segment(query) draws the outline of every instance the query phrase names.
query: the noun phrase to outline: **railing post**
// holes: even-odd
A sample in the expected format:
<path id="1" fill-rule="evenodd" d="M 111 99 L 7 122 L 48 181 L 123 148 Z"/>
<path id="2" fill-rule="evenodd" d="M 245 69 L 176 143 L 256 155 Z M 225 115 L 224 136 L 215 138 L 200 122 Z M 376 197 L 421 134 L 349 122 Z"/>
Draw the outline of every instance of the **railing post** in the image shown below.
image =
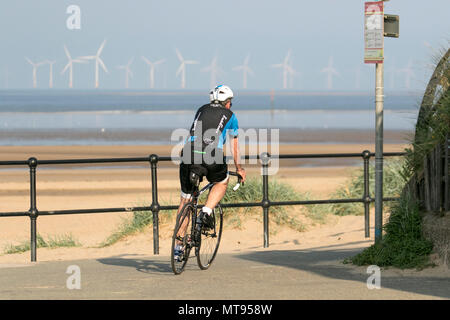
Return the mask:
<path id="1" fill-rule="evenodd" d="M 29 211 L 30 223 L 30 244 L 31 258 L 31 262 L 36 262 L 37 250 L 37 231 L 36 233 L 37 226 L 37 222 L 38 212 L 36 202 L 36 175 L 37 159 L 33 157 L 28 159 L 28 165 L 30 169 L 30 207 Z"/>
<path id="2" fill-rule="evenodd" d="M 363 198 L 364 204 L 365 226 L 365 236 L 366 238 L 370 237 L 370 204 L 371 200 L 369 190 L 369 169 L 370 151 L 366 150 L 362 151 L 362 155 L 364 162 L 364 191 Z"/>
<path id="3" fill-rule="evenodd" d="M 149 160 L 151 165 L 152 191 L 152 201 L 151 208 L 153 219 L 153 241 L 154 253 L 155 255 L 159 254 L 159 219 L 158 217 L 160 209 L 160 206 L 158 202 L 157 183 L 157 169 L 158 155 L 153 154 L 149 156 Z"/>
<path id="4" fill-rule="evenodd" d="M 269 212 L 270 202 L 268 192 L 268 166 L 270 159 L 269 153 L 265 152 L 261 154 L 262 167 L 263 183 L 263 197 L 261 205 L 263 209 L 263 217 L 264 237 L 264 248 L 269 247 Z"/>
<path id="5" fill-rule="evenodd" d="M 376 66 L 375 101 L 375 112 L 376 116 L 375 123 L 375 135 L 376 133 L 375 142 L 375 227 L 374 231 L 375 235 L 375 242 L 378 243 L 382 240 L 383 214 L 383 150 L 384 128 L 383 120 L 384 100 L 384 63 L 377 63 Z"/>

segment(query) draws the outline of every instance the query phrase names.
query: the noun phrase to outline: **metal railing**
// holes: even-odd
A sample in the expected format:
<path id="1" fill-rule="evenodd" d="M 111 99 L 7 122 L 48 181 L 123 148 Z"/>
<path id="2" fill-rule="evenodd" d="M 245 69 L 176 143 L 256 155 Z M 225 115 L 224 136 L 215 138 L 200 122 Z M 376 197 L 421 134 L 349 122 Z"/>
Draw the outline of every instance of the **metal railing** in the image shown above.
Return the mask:
<path id="1" fill-rule="evenodd" d="M 30 179 L 30 210 L 21 212 L 0 212 L 0 217 L 9 217 L 28 216 L 30 220 L 30 238 L 31 262 L 36 261 L 37 249 L 37 216 L 46 216 L 70 214 L 85 214 L 140 211 L 151 210 L 153 217 L 153 246 L 154 254 L 159 254 L 159 212 L 163 210 L 177 210 L 179 205 L 160 205 L 158 201 L 157 172 L 157 162 L 166 162 L 180 159 L 167 156 L 160 156 L 153 154 L 147 157 L 125 158 L 66 159 L 62 160 L 38 160 L 34 156 L 25 161 L 0 161 L 0 166 L 28 166 Z M 264 245 L 266 249 L 269 245 L 269 207 L 274 206 L 309 205 L 318 204 L 364 203 L 365 229 L 365 237 L 370 237 L 369 210 L 369 204 L 375 200 L 369 196 L 369 161 L 375 154 L 367 150 L 361 153 L 310 154 L 295 154 L 271 155 L 264 153 L 257 156 L 245 156 L 245 159 L 256 159 L 261 160 L 262 174 L 262 198 L 261 202 L 239 203 L 229 203 L 221 204 L 223 208 L 240 207 L 262 207 L 263 211 Z M 111 208 L 77 209 L 65 210 L 38 211 L 36 197 L 37 193 L 36 184 L 36 172 L 38 165 L 96 164 L 107 163 L 130 163 L 133 162 L 143 162 L 149 163 L 151 172 L 151 180 L 152 202 L 150 206 Z M 364 171 L 364 191 L 361 198 L 345 199 L 312 200 L 302 201 L 270 201 L 269 196 L 269 180 L 268 167 L 271 159 L 307 159 L 330 158 L 362 158 Z M 405 156 L 405 152 L 391 152 L 382 154 L 384 157 Z M 385 197 L 382 201 L 394 201 L 399 199 L 394 197 Z"/>

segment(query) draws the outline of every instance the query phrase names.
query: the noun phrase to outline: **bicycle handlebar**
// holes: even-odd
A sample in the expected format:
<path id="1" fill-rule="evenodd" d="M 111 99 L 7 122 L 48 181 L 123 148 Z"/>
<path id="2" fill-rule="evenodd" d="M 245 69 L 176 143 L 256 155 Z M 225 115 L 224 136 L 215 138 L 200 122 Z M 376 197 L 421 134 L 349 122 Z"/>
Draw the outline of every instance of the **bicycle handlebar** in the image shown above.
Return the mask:
<path id="1" fill-rule="evenodd" d="M 245 184 L 242 181 L 242 177 L 239 173 L 231 171 L 229 171 L 228 174 L 233 176 L 237 176 L 238 177 L 238 181 L 237 184 L 233 187 L 233 191 L 234 191 L 238 190 L 241 184 L 241 181 L 243 186 Z"/>

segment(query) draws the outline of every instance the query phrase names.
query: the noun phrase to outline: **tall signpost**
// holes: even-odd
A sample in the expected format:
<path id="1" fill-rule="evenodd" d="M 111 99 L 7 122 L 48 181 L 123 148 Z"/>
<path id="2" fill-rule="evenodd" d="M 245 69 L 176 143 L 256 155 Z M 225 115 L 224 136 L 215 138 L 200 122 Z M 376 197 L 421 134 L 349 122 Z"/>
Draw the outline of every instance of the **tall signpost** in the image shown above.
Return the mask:
<path id="1" fill-rule="evenodd" d="M 379 242 L 382 237 L 383 209 L 383 126 L 384 76 L 383 64 L 384 60 L 384 36 L 389 36 L 398 37 L 398 18 L 393 20 L 397 22 L 397 33 L 393 32 L 385 35 L 385 30 L 384 1 L 377 1 L 375 2 L 365 2 L 365 16 L 364 37 L 365 42 L 364 63 L 374 63 L 376 67 L 375 94 L 375 110 L 376 114 L 375 133 L 376 138 L 375 145 L 375 242 Z"/>

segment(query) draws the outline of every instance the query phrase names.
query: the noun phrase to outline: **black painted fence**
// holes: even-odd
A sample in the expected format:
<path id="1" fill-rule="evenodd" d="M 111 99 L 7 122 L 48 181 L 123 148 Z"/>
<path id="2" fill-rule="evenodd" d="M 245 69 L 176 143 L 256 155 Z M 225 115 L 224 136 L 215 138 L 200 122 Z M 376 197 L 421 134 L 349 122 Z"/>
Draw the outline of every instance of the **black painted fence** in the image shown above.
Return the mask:
<path id="1" fill-rule="evenodd" d="M 173 210 L 178 208 L 178 204 L 162 206 L 158 203 L 157 169 L 158 162 L 174 161 L 179 159 L 166 156 L 160 156 L 153 154 L 147 157 L 125 158 L 104 158 L 82 159 L 48 160 L 39 160 L 32 157 L 25 161 L 0 161 L 0 166 L 28 166 L 30 175 L 30 210 L 23 212 L 0 212 L 0 217 L 26 216 L 30 217 L 30 228 L 31 262 L 36 261 L 37 251 L 37 216 L 45 216 L 71 214 L 87 214 L 113 212 L 122 212 L 150 210 L 153 214 L 153 246 L 154 254 L 159 254 L 159 212 L 163 210 Z M 364 204 L 365 222 L 365 236 L 369 238 L 369 204 L 375 200 L 369 196 L 369 161 L 375 154 L 367 150 L 360 153 L 311 154 L 297 154 L 271 155 L 264 153 L 257 156 L 245 156 L 245 159 L 259 159 L 262 167 L 263 196 L 260 202 L 244 203 L 230 203 L 222 204 L 222 207 L 263 207 L 264 248 L 269 246 L 269 207 L 274 206 L 305 205 L 341 203 L 360 203 Z M 38 211 L 36 199 L 37 192 L 36 185 L 36 170 L 40 165 L 88 164 L 113 163 L 132 163 L 140 162 L 149 163 L 151 172 L 152 201 L 151 206 L 114 208 L 77 209 L 67 210 Z M 275 158 L 282 159 L 307 159 L 330 158 L 362 158 L 364 169 L 364 191 L 360 198 L 299 201 L 270 201 L 268 194 L 269 176 L 268 171 L 270 160 Z M 404 156 L 404 152 L 383 153 L 383 157 Z M 382 201 L 394 201 L 399 199 L 394 197 L 385 197 Z"/>

